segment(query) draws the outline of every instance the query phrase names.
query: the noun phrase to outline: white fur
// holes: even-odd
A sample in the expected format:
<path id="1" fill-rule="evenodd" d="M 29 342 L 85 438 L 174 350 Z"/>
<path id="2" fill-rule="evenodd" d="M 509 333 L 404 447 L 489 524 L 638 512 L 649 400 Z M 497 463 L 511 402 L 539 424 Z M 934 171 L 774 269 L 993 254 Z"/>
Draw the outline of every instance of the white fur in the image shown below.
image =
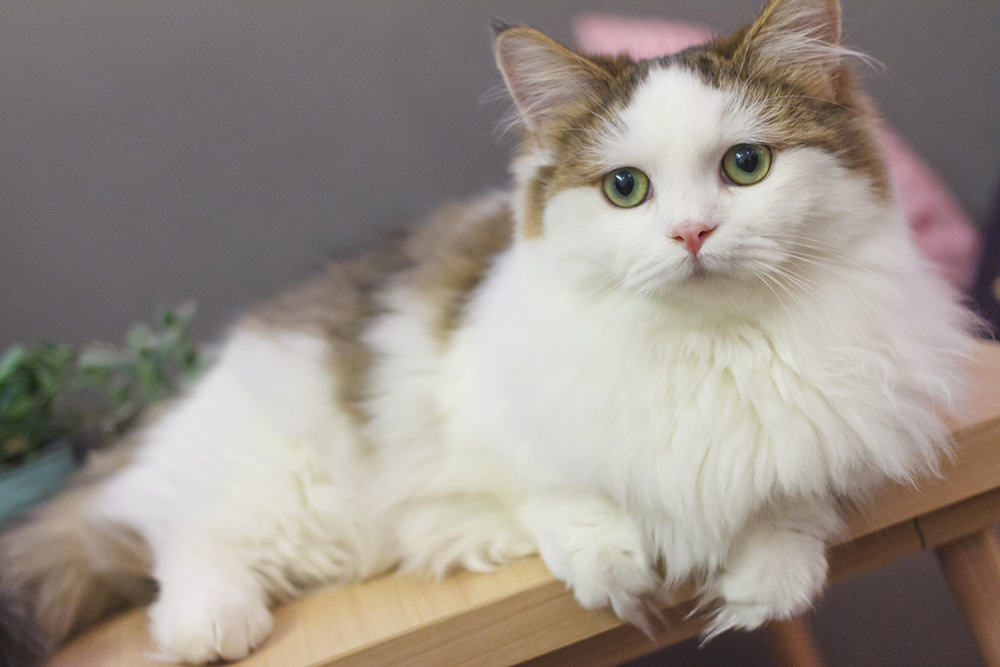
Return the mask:
<path id="1" fill-rule="evenodd" d="M 754 187 L 728 185 L 718 173 L 722 154 L 735 142 L 768 142 L 769 130 L 752 101 L 706 86 L 685 70 L 653 70 L 591 156 L 608 167 L 635 166 L 649 174 L 653 196 L 634 210 L 613 208 L 595 187 L 563 190 L 546 205 L 542 235 L 515 241 L 479 287 L 458 330 L 446 344 L 432 335 L 432 308 L 404 284 L 391 285 L 382 296 L 386 311 L 364 333 L 374 354 L 367 428 L 358 433 L 337 405 L 327 343 L 315 334 L 244 326 L 235 331 L 215 369 L 149 433 L 138 461 L 105 486 L 92 511 L 138 529 L 152 545 L 163 592 L 152 610 L 153 632 L 166 656 L 194 662 L 243 656 L 270 631 L 267 604 L 319 583 L 355 581 L 393 567 L 442 573 L 456 567 L 486 569 L 539 549 L 548 564 L 586 606 L 610 605 L 625 618 L 645 624 L 658 589 L 696 575 L 708 596 L 723 600 L 709 632 L 750 626 L 805 610 L 827 575 L 824 543 L 838 528 L 834 494 L 860 495 L 886 477 L 908 481 L 935 466 L 947 435 L 934 410 L 952 407 L 960 389 L 964 313 L 915 250 L 899 213 L 874 195 L 868 182 L 819 149 L 799 148 L 776 153 L 770 175 Z M 718 225 L 700 253 L 706 276 L 670 235 L 674 226 L 693 221 Z M 524 181 L 550 157 L 537 153 L 519 166 Z"/>
<path id="2" fill-rule="evenodd" d="M 145 442 L 136 462 L 104 486 L 91 509 L 97 516 L 135 527 L 150 542 L 161 593 L 151 612 L 153 634 L 167 658 L 196 663 L 242 657 L 270 631 L 268 601 L 280 600 L 318 583 L 355 581 L 390 567 L 396 558 L 381 519 L 367 511 L 363 494 L 368 475 L 347 417 L 335 410 L 334 381 L 328 369 L 326 342 L 312 335 L 242 328 L 232 337 L 215 366 L 186 397 L 145 434 Z"/>

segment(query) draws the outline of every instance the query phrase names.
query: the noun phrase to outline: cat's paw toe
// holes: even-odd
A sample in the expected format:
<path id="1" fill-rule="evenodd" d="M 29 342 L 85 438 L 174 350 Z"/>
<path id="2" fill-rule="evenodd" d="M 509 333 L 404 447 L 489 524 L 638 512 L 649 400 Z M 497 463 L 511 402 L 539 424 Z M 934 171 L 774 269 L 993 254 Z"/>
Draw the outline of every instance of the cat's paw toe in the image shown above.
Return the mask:
<path id="1" fill-rule="evenodd" d="M 273 618 L 261 596 L 251 592 L 232 589 L 224 592 L 216 591 L 216 596 L 208 595 L 206 591 L 191 591 L 188 595 L 176 594 L 160 598 L 150 609 L 151 631 L 160 648 L 157 658 L 190 664 L 202 664 L 222 660 L 235 660 L 245 657 L 269 635 L 273 627 Z"/>
<path id="2" fill-rule="evenodd" d="M 790 532 L 772 534 L 768 542 L 761 542 L 746 550 L 721 573 L 711 587 L 713 594 L 721 599 L 721 605 L 703 634 L 706 639 L 730 629 L 755 629 L 771 619 L 787 619 L 807 611 L 820 592 L 826 580 L 827 564 L 823 543 L 812 536 L 799 533 Z"/>
<path id="3" fill-rule="evenodd" d="M 616 603 L 612 600 L 612 609 L 619 618 L 633 625 L 643 632 L 655 644 L 659 644 L 669 626 L 662 609 L 663 604 L 661 599 L 649 592 L 641 594 Z"/>
<path id="4" fill-rule="evenodd" d="M 644 598 L 653 594 L 659 587 L 659 579 L 645 555 L 639 551 L 607 546 L 585 551 L 581 550 L 572 556 L 574 575 L 571 582 L 575 597 L 585 608 L 597 608 L 610 606 L 620 617 L 633 616 L 645 607 Z"/>
<path id="5" fill-rule="evenodd" d="M 657 606 L 653 601 L 661 585 L 661 581 L 641 540 L 637 536 L 611 533 L 598 539 L 593 535 L 580 534 L 580 541 L 570 540 L 561 554 L 554 554 L 552 549 L 542 548 L 543 557 L 555 575 L 568 584 L 581 606 L 591 609 L 609 607 L 621 618 L 638 626 L 652 636 L 659 619 Z"/>
<path id="6" fill-rule="evenodd" d="M 730 601 L 721 605 L 711 617 L 701 634 L 701 641 L 704 643 L 729 630 L 737 629 L 750 630 L 758 628 L 768 621 L 776 618 L 774 610 L 770 606 L 741 603 Z"/>
<path id="7" fill-rule="evenodd" d="M 477 572 L 489 572 L 505 564 L 537 553 L 538 549 L 533 539 L 522 531 L 505 526 L 487 539 L 483 539 L 476 547 L 467 551 L 462 558 L 462 564 L 465 569 Z"/>

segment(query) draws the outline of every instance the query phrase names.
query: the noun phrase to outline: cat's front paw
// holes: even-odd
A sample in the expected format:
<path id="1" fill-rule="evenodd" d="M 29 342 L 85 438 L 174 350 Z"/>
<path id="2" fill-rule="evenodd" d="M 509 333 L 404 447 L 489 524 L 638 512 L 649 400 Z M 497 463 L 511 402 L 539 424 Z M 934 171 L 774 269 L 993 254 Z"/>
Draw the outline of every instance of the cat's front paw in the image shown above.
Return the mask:
<path id="1" fill-rule="evenodd" d="M 552 528 L 540 541 L 540 552 L 550 570 L 570 587 L 581 605 L 590 609 L 609 607 L 622 619 L 635 625 L 651 636 L 656 635 L 661 618 L 655 597 L 661 586 L 661 580 L 655 569 L 648 547 L 639 530 L 628 521 L 589 522 L 585 520 Z"/>
<path id="2" fill-rule="evenodd" d="M 707 640 L 729 629 L 755 629 L 770 620 L 791 618 L 808 610 L 824 585 L 828 568 L 824 542 L 814 535 L 792 531 L 776 532 L 754 536 L 741 550 L 738 556 L 730 561 L 710 586 L 710 592 L 721 599 L 721 605 L 704 631 L 703 638 Z"/>
<path id="3" fill-rule="evenodd" d="M 222 660 L 235 660 L 245 657 L 271 633 L 273 620 L 262 591 L 257 586 L 230 579 L 222 575 L 209 581 L 199 573 L 186 582 L 174 580 L 162 582 L 159 599 L 150 608 L 151 632 L 159 647 L 158 659 L 189 664 L 201 664 Z"/>

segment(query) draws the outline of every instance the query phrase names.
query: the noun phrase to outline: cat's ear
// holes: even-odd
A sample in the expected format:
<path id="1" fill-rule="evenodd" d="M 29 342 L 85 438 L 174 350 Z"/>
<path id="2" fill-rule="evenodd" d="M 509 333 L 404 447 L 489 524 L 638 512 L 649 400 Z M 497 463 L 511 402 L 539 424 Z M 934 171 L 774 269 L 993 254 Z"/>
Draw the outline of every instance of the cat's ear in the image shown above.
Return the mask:
<path id="1" fill-rule="evenodd" d="M 601 85 L 605 85 L 609 74 L 596 63 L 573 52 L 536 30 L 524 27 L 513 27 L 497 23 L 494 26 L 494 51 L 497 64 L 522 121 L 531 133 L 540 133 L 552 125 L 571 118 L 594 97 Z"/>
<path id="2" fill-rule="evenodd" d="M 839 74 L 844 70 L 843 59 L 849 51 L 841 47 L 841 13 L 839 0 L 772 0 L 764 9 L 759 17 L 744 33 L 744 46 L 753 60 L 755 73 L 770 70 L 780 72 L 783 77 L 792 79 L 815 94 L 830 99 L 837 98 Z"/>

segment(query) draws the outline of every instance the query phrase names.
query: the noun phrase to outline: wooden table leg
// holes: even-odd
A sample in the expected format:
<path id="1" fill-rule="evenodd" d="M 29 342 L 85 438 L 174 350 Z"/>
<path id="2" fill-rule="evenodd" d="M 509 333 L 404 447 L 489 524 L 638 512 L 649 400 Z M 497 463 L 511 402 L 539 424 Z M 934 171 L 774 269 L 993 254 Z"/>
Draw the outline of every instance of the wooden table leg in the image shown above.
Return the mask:
<path id="1" fill-rule="evenodd" d="M 780 667 L 823 667 L 823 661 L 808 624 L 804 617 L 798 617 L 787 620 L 779 621 L 773 621 L 765 626 L 764 630 L 768 646 L 776 664 Z"/>
<path id="2" fill-rule="evenodd" d="M 941 569 L 972 631 L 987 667 L 1000 667 L 1000 541 L 992 527 L 937 547 L 935 551 Z"/>

